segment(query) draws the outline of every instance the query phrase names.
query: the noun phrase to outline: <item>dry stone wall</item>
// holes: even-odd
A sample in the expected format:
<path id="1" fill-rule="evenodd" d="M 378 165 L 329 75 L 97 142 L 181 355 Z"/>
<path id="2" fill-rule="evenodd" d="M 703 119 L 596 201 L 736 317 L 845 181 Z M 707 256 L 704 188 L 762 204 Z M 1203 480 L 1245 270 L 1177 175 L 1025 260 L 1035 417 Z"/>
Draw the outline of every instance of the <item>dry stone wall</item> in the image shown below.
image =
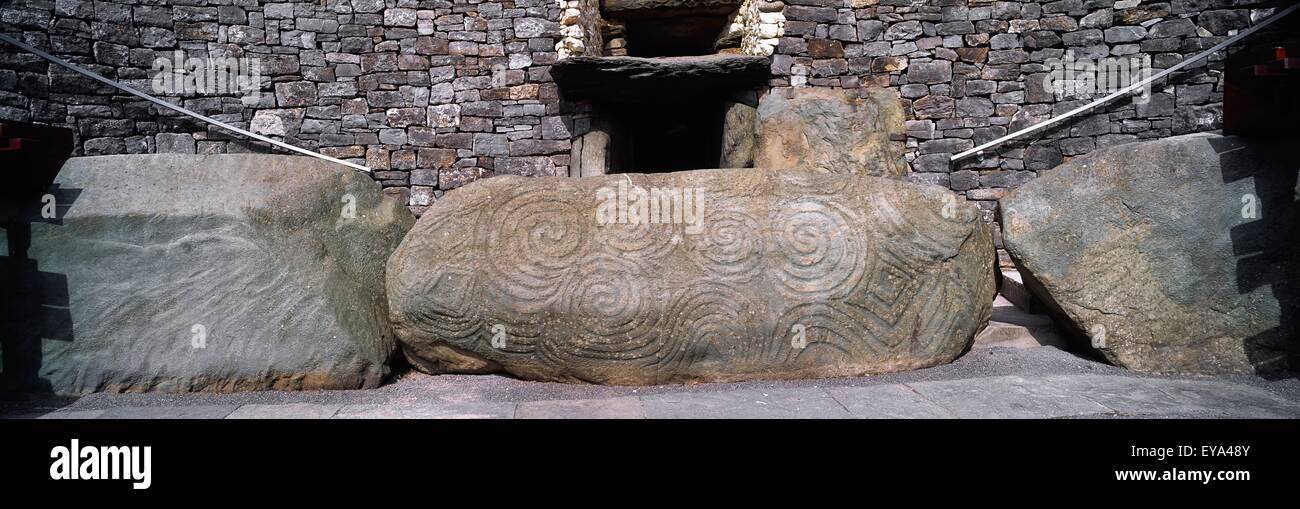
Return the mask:
<path id="1" fill-rule="evenodd" d="M 568 55 L 598 55 L 602 48 L 595 0 L 337 0 L 266 3 L 249 0 L 10 0 L 0 5 L 0 30 L 109 77 L 149 91 L 157 60 L 182 52 L 185 58 L 254 58 L 260 63 L 260 93 L 253 99 L 236 94 L 169 95 L 187 108 L 294 144 L 374 167 L 374 178 L 419 213 L 443 192 L 494 174 L 567 175 L 573 119 L 549 73 L 550 65 Z M 1071 157 L 1125 142 L 1219 128 L 1222 117 L 1222 54 L 1177 74 L 1141 104 L 1126 99 L 1026 140 L 950 165 L 948 156 L 1086 103 L 1087 99 L 1063 96 L 1042 85 L 1054 59 L 1148 58 L 1154 69 L 1165 68 L 1265 18 L 1283 3 L 1275 0 L 1066 0 L 1040 1 L 922 0 L 752 0 L 745 2 L 738 28 L 749 31 L 747 54 L 772 53 L 772 87 L 890 87 L 902 97 L 908 118 L 905 128 L 912 179 L 947 186 L 977 202 L 991 220 L 998 196 Z M 170 152 L 222 153 L 268 150 L 115 91 L 4 45 L 0 50 L 0 118 L 56 124 L 76 129 L 78 154 Z"/>
<path id="2" fill-rule="evenodd" d="M 567 174 L 570 135 L 560 114 L 559 94 L 547 71 L 556 58 L 561 5 L 554 0 L 508 0 L 493 2 L 458 0 L 338 0 L 265 3 L 247 0 L 114 1 L 6 0 L 0 13 L 2 31 L 105 76 L 151 92 L 156 60 L 182 52 L 185 58 L 215 59 L 248 57 L 259 62 L 261 89 L 254 99 L 244 94 L 162 95 L 192 110 L 309 149 L 371 166 L 374 178 L 418 213 L 445 191 L 486 176 L 505 173 L 532 176 Z M 159 108 L 5 45 L 0 56 L 0 118 L 62 125 L 76 130 L 79 155 L 162 152 L 201 153 L 264 151 L 268 150 Z"/>
<path id="3" fill-rule="evenodd" d="M 1040 1 L 909 0 L 786 0 L 784 32 L 773 58 L 773 87 L 889 87 L 898 91 L 908 111 L 906 134 L 912 179 L 947 186 L 977 203 L 992 221 L 999 196 L 1069 158 L 1101 148 L 1141 140 L 1220 128 L 1223 120 L 1223 53 L 1172 75 L 1167 82 L 1154 88 L 1145 104 L 1123 99 L 1035 136 L 950 164 L 950 156 L 1085 104 L 1101 95 L 1085 98 L 1063 96 L 1044 86 L 1044 78 L 1068 52 L 1077 60 L 1148 58 L 1157 72 L 1218 43 L 1275 12 L 1284 2 L 1257 0 L 1064 0 Z"/>

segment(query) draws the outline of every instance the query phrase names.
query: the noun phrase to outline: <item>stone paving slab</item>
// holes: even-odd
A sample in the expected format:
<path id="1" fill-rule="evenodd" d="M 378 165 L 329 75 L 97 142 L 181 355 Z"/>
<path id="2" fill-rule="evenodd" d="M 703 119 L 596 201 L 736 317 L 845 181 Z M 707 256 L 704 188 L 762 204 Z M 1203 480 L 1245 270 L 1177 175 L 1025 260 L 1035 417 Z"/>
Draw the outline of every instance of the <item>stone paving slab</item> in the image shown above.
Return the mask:
<path id="1" fill-rule="evenodd" d="M 97 418 L 106 419 L 221 419 L 235 411 L 237 407 L 233 405 L 194 405 L 192 406 L 165 406 L 143 407 L 120 407 L 107 409 Z"/>
<path id="2" fill-rule="evenodd" d="M 794 388 L 790 389 L 775 389 L 767 391 L 745 390 L 714 392 L 687 392 L 650 395 L 641 398 L 647 417 L 678 419 L 703 418 L 757 419 L 822 418 L 853 418 L 845 407 L 820 388 Z"/>
<path id="3" fill-rule="evenodd" d="M 73 415 L 71 411 L 61 411 L 52 409 L 50 410 L 43 410 L 25 411 L 13 413 L 7 413 L 0 417 L 0 419 L 7 420 L 23 420 L 46 419 L 92 419 L 97 417 L 103 411 L 97 411 L 96 416 L 87 416 Z"/>
<path id="4" fill-rule="evenodd" d="M 39 419 L 95 419 L 101 417 L 105 412 L 105 410 L 60 410 L 40 415 L 34 418 Z"/>
<path id="5" fill-rule="evenodd" d="M 844 379 L 756 382 L 678 386 L 622 387 L 530 382 L 495 375 L 408 375 L 378 389 L 333 391 L 271 391 L 228 394 L 194 393 L 97 394 L 79 398 L 58 398 L 0 401 L 0 417 L 29 419 L 162 418 L 609 418 L 951 418 L 1300 418 L 1300 380 L 1265 381 L 1246 377 L 1194 378 L 1139 375 L 1074 356 L 1053 348 L 1012 349 L 995 348 L 969 353 L 954 364 L 905 373 Z"/>
<path id="6" fill-rule="evenodd" d="M 527 419 L 646 419 L 646 413 L 640 399 L 635 397 L 618 397 L 620 398 L 540 401 L 520 403 L 515 414 L 515 418 Z"/>
<path id="7" fill-rule="evenodd" d="M 288 404 L 251 404 L 240 406 L 236 410 L 226 417 L 226 419 L 327 419 L 333 417 L 343 406 L 338 404 L 330 404 L 290 403 Z"/>
<path id="8" fill-rule="evenodd" d="M 343 405 L 332 418 L 339 419 L 513 419 L 516 405 L 512 403 L 482 402 L 465 402 L 453 403 L 433 401 L 427 402 L 396 402 L 369 404 Z"/>
<path id="9" fill-rule="evenodd" d="M 1258 388 L 1237 384 L 1188 380 L 1173 380 L 1116 376 L 1084 375 L 1080 376 L 1049 376 L 1041 378 L 1043 384 L 1053 387 L 1057 390 L 1080 395 L 1114 410 L 1118 415 L 1135 415 L 1218 414 L 1227 417 L 1254 418 L 1294 418 L 1300 416 L 1300 405 Z"/>
<path id="10" fill-rule="evenodd" d="M 909 385 L 921 395 L 947 409 L 958 417 L 987 419 L 1002 418 L 1050 418 L 1115 413 L 1111 409 L 1078 394 L 1045 384 L 1039 378 L 1029 379 L 1017 376 L 1006 376 L 969 380 L 960 380 L 913 383 Z"/>
<path id="11" fill-rule="evenodd" d="M 1157 389 L 1173 398 L 1185 410 L 1212 413 L 1222 413 L 1231 417 L 1254 418 L 1300 418 L 1300 404 L 1287 401 L 1260 389 L 1241 385 L 1232 385 L 1203 381 L 1161 380 L 1151 380 Z"/>
<path id="12" fill-rule="evenodd" d="M 861 387 L 830 387 L 825 390 L 855 417 L 876 419 L 911 418 L 936 419 L 949 419 L 957 417 L 954 413 L 924 397 L 908 386 L 901 384 L 891 384 Z"/>

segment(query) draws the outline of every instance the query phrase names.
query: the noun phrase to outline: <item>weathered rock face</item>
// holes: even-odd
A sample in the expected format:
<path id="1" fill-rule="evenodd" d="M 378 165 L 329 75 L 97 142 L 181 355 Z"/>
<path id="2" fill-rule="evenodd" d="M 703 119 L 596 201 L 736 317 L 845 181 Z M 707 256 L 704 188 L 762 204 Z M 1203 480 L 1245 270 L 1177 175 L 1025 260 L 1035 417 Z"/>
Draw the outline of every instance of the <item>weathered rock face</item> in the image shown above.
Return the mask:
<path id="1" fill-rule="evenodd" d="M 962 352 L 988 319 L 994 292 L 992 237 L 977 210 L 946 190 L 887 179 L 815 172 L 746 169 L 693 171 L 648 175 L 625 174 L 574 179 L 494 177 L 446 195 L 425 213 L 388 263 L 389 302 L 399 342 L 411 363 L 428 372 L 474 372 L 502 370 L 528 379 L 626 384 L 845 376 L 920 368 L 950 361 Z"/>
<path id="2" fill-rule="evenodd" d="M 720 153 L 720 168 L 749 168 L 753 166 L 756 137 L 757 110 L 754 106 L 740 102 L 726 102 L 724 106 L 724 120 L 722 134 L 722 145 Z"/>
<path id="3" fill-rule="evenodd" d="M 771 92 L 760 100 L 758 110 L 758 137 L 755 168 L 807 168 L 831 172 L 902 178 L 907 172 L 907 165 L 902 161 L 903 143 L 890 140 L 891 133 L 902 133 L 904 129 L 904 114 L 898 97 L 890 90 L 877 88 L 856 90 L 815 88 L 792 88 Z"/>
<path id="4" fill-rule="evenodd" d="M 1005 244 L 1031 289 L 1113 363 L 1140 371 L 1193 373 L 1272 372 L 1285 367 L 1286 348 L 1294 348 L 1297 335 L 1297 231 L 1296 156 L 1285 147 L 1248 143 L 1238 138 L 1201 134 L 1112 147 L 1071 160 L 1002 199 Z"/>
<path id="5" fill-rule="evenodd" d="M 70 159 L 56 181 L 59 212 L 57 220 L 40 220 L 39 202 L 30 211 L 5 210 L 4 221 L 34 217 L 26 256 L 10 237 L 9 256 L 3 259 L 4 301 L 4 382 L 9 388 L 53 390 L 59 392 L 229 390 L 374 387 L 383 380 L 394 345 L 383 288 L 385 261 L 415 221 L 408 210 L 384 196 L 368 176 L 341 166 L 304 157 L 261 155 L 132 155 Z M 23 221 L 5 227 L 26 229 Z"/>

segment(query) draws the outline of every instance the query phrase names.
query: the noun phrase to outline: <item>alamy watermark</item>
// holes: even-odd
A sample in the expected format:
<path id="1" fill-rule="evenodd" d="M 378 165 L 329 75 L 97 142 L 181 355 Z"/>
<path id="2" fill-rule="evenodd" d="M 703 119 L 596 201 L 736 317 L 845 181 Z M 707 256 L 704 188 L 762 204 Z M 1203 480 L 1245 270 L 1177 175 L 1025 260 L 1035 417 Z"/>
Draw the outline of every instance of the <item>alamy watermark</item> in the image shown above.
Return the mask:
<path id="1" fill-rule="evenodd" d="M 1094 60 L 1089 58 L 1075 58 L 1073 51 L 1066 51 L 1062 58 L 1048 59 L 1045 63 L 1051 70 L 1043 79 L 1044 88 L 1053 92 L 1058 100 L 1069 98 L 1086 99 L 1116 92 L 1152 76 L 1151 59 L 1150 55 L 1135 55 L 1131 57 L 1108 57 Z M 1134 97 L 1133 102 L 1137 104 L 1145 104 L 1150 100 L 1151 90 L 1149 82 L 1133 91 Z"/>
<path id="2" fill-rule="evenodd" d="M 153 63 L 152 69 L 154 73 L 151 83 L 154 94 L 170 96 L 229 95 L 239 95 L 246 104 L 260 101 L 261 85 L 261 67 L 258 59 L 246 57 L 238 58 L 230 57 L 226 58 L 186 57 L 182 51 L 175 51 L 171 58 L 159 57 Z"/>
<path id="3" fill-rule="evenodd" d="M 616 188 L 602 187 L 597 190 L 597 198 L 600 202 L 596 209 L 596 219 L 599 225 L 618 224 L 685 224 L 685 233 L 694 235 L 703 231 L 704 202 L 704 190 L 700 188 L 673 188 L 653 187 L 647 188 L 629 185 L 628 181 L 622 180 Z"/>
<path id="4" fill-rule="evenodd" d="M 134 489 L 148 489 L 151 485 L 151 446 L 98 446 L 82 445 L 79 440 L 74 438 L 68 446 L 54 446 L 50 452 L 51 464 L 49 471 L 50 478 L 54 480 L 130 480 Z"/>

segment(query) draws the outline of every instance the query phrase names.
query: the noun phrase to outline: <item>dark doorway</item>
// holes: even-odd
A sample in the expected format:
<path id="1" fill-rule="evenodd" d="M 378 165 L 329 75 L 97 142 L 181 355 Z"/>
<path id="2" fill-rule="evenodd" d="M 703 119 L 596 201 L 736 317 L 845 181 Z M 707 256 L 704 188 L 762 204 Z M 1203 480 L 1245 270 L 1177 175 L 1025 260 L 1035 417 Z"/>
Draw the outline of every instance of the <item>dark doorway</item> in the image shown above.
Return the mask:
<path id="1" fill-rule="evenodd" d="M 726 15 L 683 15 L 668 17 L 638 17 L 625 20 L 628 55 L 640 57 L 691 56 L 711 54 L 715 53 L 715 44 L 728 23 Z"/>
<path id="2" fill-rule="evenodd" d="M 610 105 L 607 110 L 610 129 L 610 173 L 649 173 L 714 168 L 719 167 L 723 128 L 723 101 L 715 98 L 684 99 L 675 97 L 670 100 L 656 100 Z"/>

